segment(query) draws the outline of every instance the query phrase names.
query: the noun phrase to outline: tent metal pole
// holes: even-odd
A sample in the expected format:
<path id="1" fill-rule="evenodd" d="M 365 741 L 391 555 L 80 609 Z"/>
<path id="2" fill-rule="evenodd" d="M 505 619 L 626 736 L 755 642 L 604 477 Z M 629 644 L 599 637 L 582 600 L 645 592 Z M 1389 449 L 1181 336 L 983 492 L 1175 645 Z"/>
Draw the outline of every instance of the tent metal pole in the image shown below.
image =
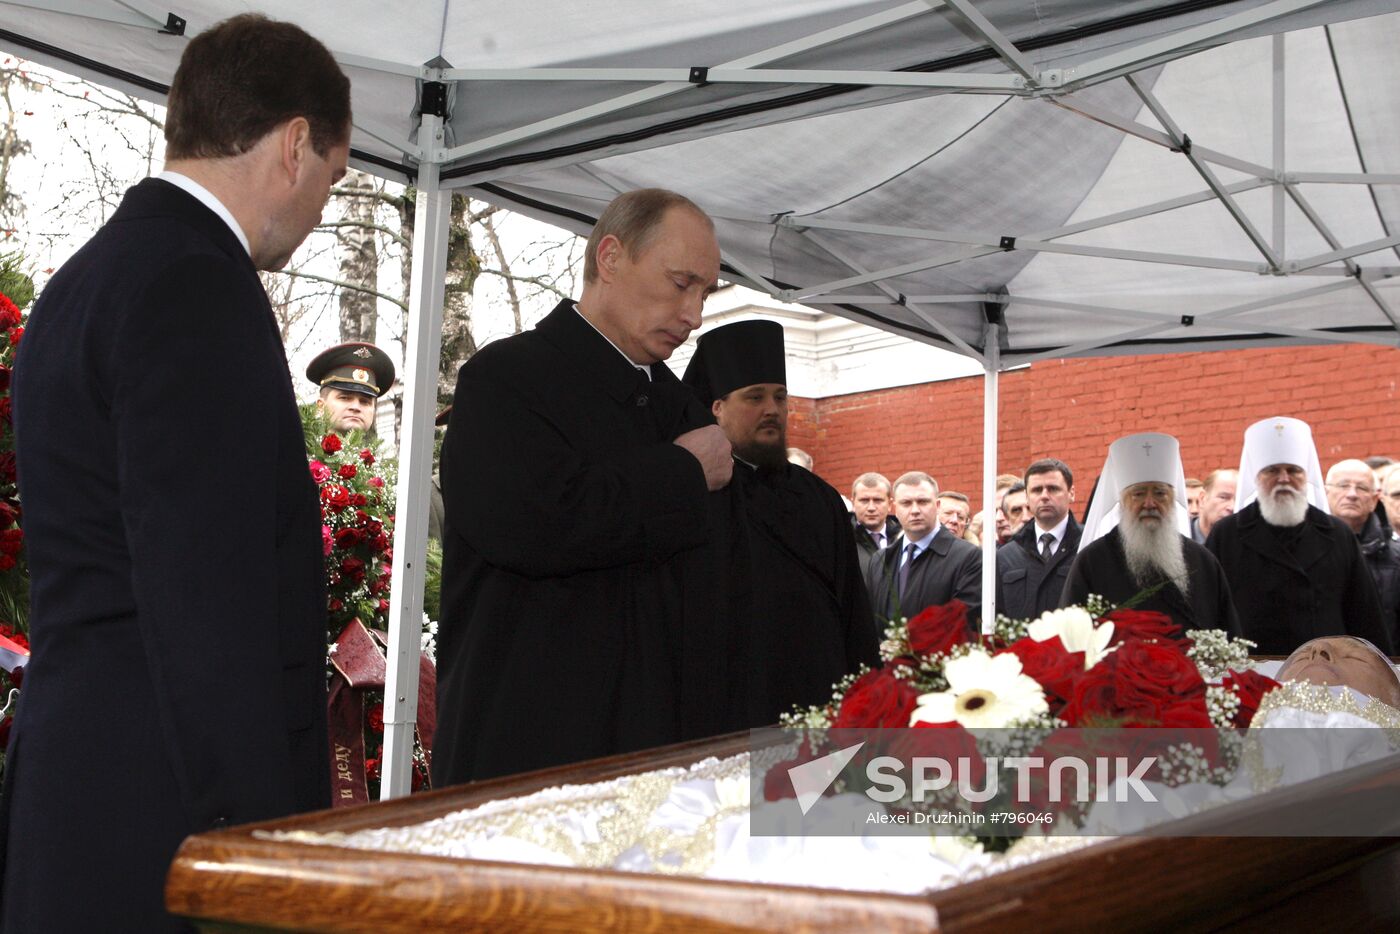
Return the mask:
<path id="1" fill-rule="evenodd" d="M 1166 110 L 1150 91 L 1131 74 L 1124 79 L 1166 130 L 1175 143 L 1175 147 L 1181 151 L 1211 189 L 1229 213 L 1273 269 L 1278 270 L 1280 266 L 1279 258 L 1239 205 L 1227 191 L 1203 158 L 1194 151 L 1194 145 L 1186 134 L 1180 130 Z"/>
<path id="2" fill-rule="evenodd" d="M 1276 182 L 1272 192 L 1273 216 L 1273 247 L 1277 256 L 1281 258 L 1286 257 L 1286 226 L 1285 221 L 1286 195 L 1282 181 L 1285 171 L 1286 143 L 1286 81 L 1285 38 L 1282 34 L 1273 36 L 1272 45 L 1273 86 L 1272 91 L 1272 118 L 1273 164 Z"/>
<path id="3" fill-rule="evenodd" d="M 1161 131 L 1117 114 L 1105 108 L 1073 96 L 1048 99 L 1055 105 L 1143 140 L 1173 150 L 1180 150 L 1180 141 Z M 1192 149 L 1195 155 L 1206 161 L 1251 175 L 1272 178 L 1272 168 L 1229 155 L 1194 143 Z"/>
<path id="4" fill-rule="evenodd" d="M 984 635 L 992 635 L 996 617 L 996 561 L 995 480 L 997 475 L 1000 347 L 1000 324 L 990 323 L 986 327 L 984 386 L 984 426 L 982 483 L 983 501 L 981 604 L 981 630 Z"/>
<path id="5" fill-rule="evenodd" d="M 951 342 L 960 352 L 975 359 L 982 359 L 981 355 L 966 341 L 940 321 L 929 311 L 908 305 L 893 288 L 884 283 L 871 279 L 864 281 L 874 281 L 877 288 L 895 298 L 897 304 L 904 304 L 909 310 Z M 842 252 L 840 248 L 827 242 L 825 238 L 819 237 L 808 231 L 803 231 L 802 235 L 828 253 L 839 262 L 858 272 L 861 267 Z M 789 299 L 796 302 L 801 299 Z"/>
<path id="6" fill-rule="evenodd" d="M 1349 247 L 1342 248 L 1286 264 L 1285 268 L 1288 273 L 1301 271 L 1358 256 L 1391 248 L 1400 245 L 1400 234 L 1370 241 Z"/>
<path id="7" fill-rule="evenodd" d="M 1357 173 L 1299 172 L 1287 173 L 1284 180 L 1290 183 L 1365 184 L 1400 184 L 1400 174 L 1363 172 Z"/>
<path id="8" fill-rule="evenodd" d="M 1064 85 L 1076 85 L 1099 82 L 1164 61 L 1189 54 L 1204 45 L 1218 45 L 1224 36 L 1260 23 L 1321 4 L 1322 0 L 1276 0 L 1270 3 L 1204 24 L 1175 32 L 1167 36 L 1063 70 L 1062 79 Z"/>
<path id="9" fill-rule="evenodd" d="M 1335 249 L 1340 248 L 1340 242 L 1311 204 L 1297 189 L 1295 185 L 1278 185 L 1275 192 L 1280 197 L 1285 193 L 1294 201 L 1313 226 L 1329 245 Z M 1348 274 L 1356 277 L 1359 284 L 1377 306 L 1393 328 L 1400 332 L 1400 319 L 1372 283 L 1365 281 L 1359 274 L 1362 268 L 1351 259 L 1346 259 L 1343 264 Z"/>
<path id="10" fill-rule="evenodd" d="M 699 86 L 688 81 L 668 82 L 598 102 L 593 105 L 457 146 L 440 154 L 440 161 L 448 162 L 546 134 L 555 130 L 580 123 L 599 115 L 615 112 L 688 90 Z M 713 70 L 746 69 L 776 61 L 917 16 L 929 14 L 929 4 L 923 0 L 916 0 L 906 4 L 727 62 L 714 66 Z M 443 71 L 444 80 L 453 80 L 453 69 Z"/>
<path id="11" fill-rule="evenodd" d="M 953 9 L 971 29 L 983 37 L 1009 67 L 1026 79 L 1034 79 L 1036 72 L 1035 65 L 998 29 L 968 0 L 944 0 L 945 4 Z"/>
<path id="12" fill-rule="evenodd" d="M 427 161 L 419 166 L 410 293 L 411 313 L 406 358 L 404 418 L 400 449 L 393 546 L 395 559 L 390 598 L 390 625 L 384 710 L 385 730 L 381 800 L 403 796 L 411 792 L 413 739 L 417 717 L 425 566 L 438 364 L 440 351 L 451 192 L 439 187 L 439 164 Z M 423 114 L 419 137 L 440 143 L 443 121 L 439 116 Z"/>
<path id="13" fill-rule="evenodd" d="M 6 5 L 15 6 L 58 13 L 95 21 L 150 29 L 165 30 L 169 25 L 172 14 L 160 11 L 136 0 L 123 0 L 117 3 L 103 5 L 104 11 L 100 13 L 76 3 L 57 0 L 6 0 Z"/>

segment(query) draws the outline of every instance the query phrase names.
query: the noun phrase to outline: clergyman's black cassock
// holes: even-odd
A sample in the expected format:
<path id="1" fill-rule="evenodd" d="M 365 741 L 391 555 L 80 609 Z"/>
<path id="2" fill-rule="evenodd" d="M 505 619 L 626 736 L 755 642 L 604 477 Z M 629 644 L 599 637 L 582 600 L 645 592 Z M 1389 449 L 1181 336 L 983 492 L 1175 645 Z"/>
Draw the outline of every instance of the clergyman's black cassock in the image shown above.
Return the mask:
<path id="1" fill-rule="evenodd" d="M 735 561 L 748 553 L 752 598 L 737 610 L 748 617 L 739 627 L 747 669 L 749 707 L 746 726 L 770 725 L 795 705 L 810 706 L 829 701 L 834 683 L 863 665 L 877 664 L 879 635 L 868 600 L 847 513 L 838 493 L 829 484 L 797 465 L 755 468 L 737 462 L 728 494 L 738 502 L 737 514 L 729 532 L 736 542 L 729 550 Z"/>
<path id="2" fill-rule="evenodd" d="M 1182 535 L 1189 593 L 1185 596 L 1174 583 L 1167 582 L 1135 604 L 1134 609 L 1157 611 L 1169 616 L 1185 630 L 1218 629 L 1238 637 L 1240 623 L 1228 585 L 1218 562 L 1209 551 Z M 1117 605 L 1125 604 L 1159 582 L 1144 587 L 1135 580 L 1129 570 L 1119 527 L 1114 529 L 1080 550 L 1073 563 L 1058 606 L 1083 605 L 1090 594 L 1096 594 Z"/>
<path id="3" fill-rule="evenodd" d="M 190 833 L 329 805 L 325 670 L 325 602 L 319 508 L 278 328 L 251 260 L 231 229 L 197 199 L 163 180 L 147 180 L 130 190 L 110 221 L 53 277 L 32 314 L 15 369 L 14 398 L 19 473 L 31 574 L 32 647 L 6 764 L 4 931 L 159 931 L 178 927 L 163 908 L 164 876 L 178 844 Z"/>
<path id="4" fill-rule="evenodd" d="M 461 368 L 443 451 L 441 477 L 446 510 L 442 610 L 438 655 L 438 721 L 432 767 L 435 784 L 443 785 L 621 753 L 721 731 L 730 722 L 726 665 L 739 663 L 725 633 L 713 631 L 724 601 L 710 531 L 711 509 L 727 509 L 727 500 L 709 495 L 700 462 L 672 439 L 714 420 L 663 364 L 652 365 L 650 381 L 565 301 L 531 331 L 486 345 Z"/>
<path id="5" fill-rule="evenodd" d="M 1253 502 L 1234 514 L 1220 519 L 1212 529 L 1205 545 L 1218 559 L 1228 581 L 1241 619 L 1242 636 L 1258 643 L 1255 653 L 1267 655 L 1286 655 L 1313 638 L 1330 635 L 1351 635 L 1365 637 L 1389 655 L 1392 648 L 1372 576 L 1367 568 L 1355 535 L 1343 522 L 1310 505 L 1302 523 L 1293 529 L 1278 529 L 1264 521 L 1258 502 Z"/>

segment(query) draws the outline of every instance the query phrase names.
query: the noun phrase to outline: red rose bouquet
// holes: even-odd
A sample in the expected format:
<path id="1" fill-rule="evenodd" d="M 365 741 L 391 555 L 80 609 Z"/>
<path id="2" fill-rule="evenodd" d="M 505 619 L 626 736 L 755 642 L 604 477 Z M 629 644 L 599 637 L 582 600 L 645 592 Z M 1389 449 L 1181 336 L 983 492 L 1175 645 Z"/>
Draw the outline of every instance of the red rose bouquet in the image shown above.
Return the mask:
<path id="1" fill-rule="evenodd" d="M 23 514 L 18 492 L 10 391 L 16 351 L 23 335 L 26 316 L 22 310 L 34 297 L 33 283 L 20 270 L 23 260 L 16 254 L 0 255 L 0 775 L 12 720 L 15 698 L 22 684 L 24 667 L 28 660 L 29 576 L 24 547 Z"/>

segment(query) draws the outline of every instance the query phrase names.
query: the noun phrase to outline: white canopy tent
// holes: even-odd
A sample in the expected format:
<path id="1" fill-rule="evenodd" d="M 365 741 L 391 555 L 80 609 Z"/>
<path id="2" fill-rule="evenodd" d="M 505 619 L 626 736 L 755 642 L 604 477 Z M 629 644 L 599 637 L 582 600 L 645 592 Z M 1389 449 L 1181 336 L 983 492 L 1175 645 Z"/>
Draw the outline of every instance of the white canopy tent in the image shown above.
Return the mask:
<path id="1" fill-rule="evenodd" d="M 1108 4 L 1086 0 L 773 0 L 760 6 L 737 0 L 519 0 L 515 3 L 262 1 L 259 10 L 300 23 L 334 50 L 354 83 L 353 163 L 418 187 L 398 517 L 384 782 L 386 796 L 406 793 L 416 688 L 433 394 L 439 344 L 448 196 L 454 188 L 583 233 L 617 192 L 653 184 L 684 191 L 715 217 L 728 275 L 787 301 L 800 301 L 975 358 L 986 370 L 985 451 L 996 451 L 997 374 L 1007 367 L 1054 357 L 1345 341 L 1400 345 L 1400 56 L 1400 0 L 1140 0 Z M 0 3 L 0 48 L 160 101 L 184 47 L 184 38 L 251 5 L 227 0 L 177 0 L 173 12 L 146 0 L 24 0 Z M 986 619 L 994 612 L 991 543 L 983 569 Z M 996 463 L 987 457 L 983 483 L 988 510 Z"/>

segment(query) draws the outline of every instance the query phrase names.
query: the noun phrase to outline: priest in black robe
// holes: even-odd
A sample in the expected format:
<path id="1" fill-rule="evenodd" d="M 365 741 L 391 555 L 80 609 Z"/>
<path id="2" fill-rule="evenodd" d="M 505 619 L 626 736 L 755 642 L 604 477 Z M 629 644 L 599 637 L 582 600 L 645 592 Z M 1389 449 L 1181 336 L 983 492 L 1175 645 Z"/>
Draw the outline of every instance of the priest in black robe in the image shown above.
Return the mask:
<path id="1" fill-rule="evenodd" d="M 1205 544 L 1221 563 L 1240 609 L 1244 637 L 1256 642 L 1258 655 L 1287 655 L 1309 640 L 1323 636 L 1348 635 L 1365 638 L 1388 653 L 1393 650 L 1374 583 L 1355 536 L 1347 525 L 1329 513 L 1323 477 L 1309 425 L 1297 419 L 1277 416 L 1257 422 L 1246 430 L 1238 481 L 1236 513 L 1217 522 Z"/>
<path id="2" fill-rule="evenodd" d="M 833 683 L 863 664 L 876 664 L 879 640 L 862 579 L 848 514 L 838 492 L 811 472 L 786 460 L 787 395 L 783 332 L 776 322 L 745 320 L 703 334 L 683 379 L 712 411 L 734 449 L 735 467 L 728 493 L 733 519 L 728 530 L 730 565 L 725 571 L 726 581 L 748 580 L 749 597 L 733 625 L 745 666 L 743 692 L 750 726 L 770 724 L 795 705 L 812 705 L 830 699 Z"/>
<path id="3" fill-rule="evenodd" d="M 1099 483 L 1099 496 L 1086 520 L 1084 538 L 1089 544 L 1082 545 L 1070 571 L 1059 605 L 1081 604 L 1094 593 L 1117 605 L 1164 613 L 1185 630 L 1218 629 L 1239 635 L 1239 619 L 1221 567 L 1212 554 L 1185 534 L 1184 479 L 1177 440 L 1169 435 L 1146 433 L 1128 436 L 1113 443 Z"/>

